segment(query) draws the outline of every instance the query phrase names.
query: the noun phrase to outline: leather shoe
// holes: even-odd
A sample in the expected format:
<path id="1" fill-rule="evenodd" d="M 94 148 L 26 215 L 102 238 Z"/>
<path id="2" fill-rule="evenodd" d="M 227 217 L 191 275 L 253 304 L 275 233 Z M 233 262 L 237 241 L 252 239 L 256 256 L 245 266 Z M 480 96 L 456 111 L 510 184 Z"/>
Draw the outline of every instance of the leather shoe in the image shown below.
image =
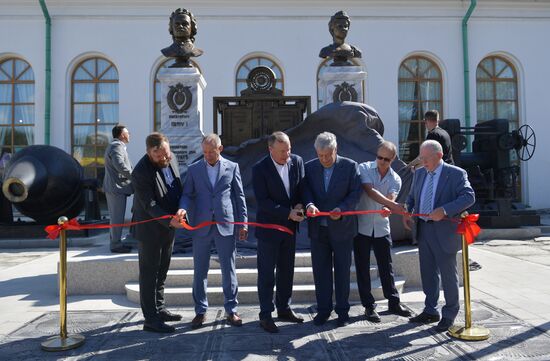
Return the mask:
<path id="1" fill-rule="evenodd" d="M 161 311 L 160 310 L 159 315 L 160 319 L 165 322 L 181 321 L 182 320 L 182 316 L 178 314 L 171 313 L 171 312 L 165 309 Z"/>
<path id="2" fill-rule="evenodd" d="M 405 317 L 411 317 L 411 312 L 407 309 L 403 307 L 399 302 L 398 304 L 392 305 L 388 307 L 388 310 L 390 313 Z"/>
<path id="3" fill-rule="evenodd" d="M 196 329 L 201 328 L 206 319 L 206 314 L 197 314 L 193 319 L 191 322 L 191 325 L 192 329 Z"/>
<path id="4" fill-rule="evenodd" d="M 446 318 L 442 318 L 435 328 L 436 331 L 439 332 L 446 332 L 452 325 L 453 327 L 454 322 L 453 320 Z"/>
<path id="5" fill-rule="evenodd" d="M 118 246 L 120 247 L 111 248 L 111 253 L 129 253 L 131 252 L 132 248 L 128 246 Z"/>
<path id="6" fill-rule="evenodd" d="M 409 322 L 414 323 L 421 323 L 426 324 L 436 322 L 440 320 L 440 316 L 438 315 L 431 315 L 424 312 L 422 312 L 422 313 L 416 316 L 409 319 Z"/>
<path id="7" fill-rule="evenodd" d="M 331 315 L 321 314 L 319 313 L 314 317 L 313 322 L 315 325 L 320 326 L 326 323 L 330 316 Z"/>
<path id="8" fill-rule="evenodd" d="M 175 332 L 175 328 L 172 326 L 165 324 L 163 321 L 159 320 L 147 321 L 147 320 L 144 322 L 143 329 L 145 331 L 155 332 L 160 333 L 171 333 Z"/>
<path id="9" fill-rule="evenodd" d="M 278 333 L 279 331 L 278 327 L 277 327 L 272 318 L 267 318 L 265 319 L 261 319 L 260 322 L 260 326 L 266 331 L 270 333 Z"/>
<path id="10" fill-rule="evenodd" d="M 367 320 L 374 323 L 380 323 L 381 321 L 381 319 L 374 307 L 366 307 L 365 310 L 365 315 Z"/>
<path id="11" fill-rule="evenodd" d="M 348 314 L 344 314 L 346 315 L 339 315 L 337 319 L 337 327 L 342 327 L 346 326 L 350 324 L 350 318 Z"/>
<path id="12" fill-rule="evenodd" d="M 305 319 L 301 317 L 296 314 L 293 310 L 289 309 L 290 310 L 279 312 L 278 313 L 278 319 L 291 322 L 298 323 L 302 323 Z"/>
<path id="13" fill-rule="evenodd" d="M 232 325 L 233 326 L 239 327 L 242 326 L 242 320 L 238 314 L 236 313 L 230 313 L 226 315 L 226 321 Z"/>

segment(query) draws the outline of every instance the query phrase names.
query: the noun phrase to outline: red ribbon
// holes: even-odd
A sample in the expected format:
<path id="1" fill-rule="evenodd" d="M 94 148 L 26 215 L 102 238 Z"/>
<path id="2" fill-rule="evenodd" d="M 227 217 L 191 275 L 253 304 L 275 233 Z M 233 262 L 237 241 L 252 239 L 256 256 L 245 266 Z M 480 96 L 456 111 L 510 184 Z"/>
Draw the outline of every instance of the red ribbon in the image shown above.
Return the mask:
<path id="1" fill-rule="evenodd" d="M 323 211 L 319 211 L 314 214 L 309 212 L 307 212 L 307 217 L 309 218 L 323 216 L 344 216 L 355 215 L 376 214 L 380 214 L 385 216 L 389 216 L 392 212 L 386 209 L 381 209 L 383 210 L 367 210 L 347 211 L 343 211 L 337 212 L 333 211 L 327 212 Z"/>
<path id="2" fill-rule="evenodd" d="M 104 225 L 106 224 L 90 225 L 82 225 L 74 218 L 60 225 L 49 225 L 44 228 L 47 233 L 47 237 L 53 240 L 57 238 L 61 230 L 74 230 L 97 229 L 108 229 L 118 227 L 128 227 L 139 224 L 165 219 L 170 219 L 174 217 L 174 215 L 166 215 L 146 220 L 120 224 Z M 267 224 L 252 222 L 220 222 L 208 221 L 200 223 L 196 226 L 192 226 L 184 221 L 181 223 L 184 228 L 191 231 L 208 226 L 216 224 L 248 225 L 262 228 L 273 229 L 293 235 L 292 231 L 286 227 L 275 224 Z"/>
<path id="3" fill-rule="evenodd" d="M 184 221 L 182 224 L 185 229 L 192 231 L 208 226 L 218 224 L 225 224 L 244 225 L 248 225 L 257 227 L 261 228 L 272 229 L 287 233 L 291 235 L 295 234 L 291 230 L 286 227 L 280 225 L 274 224 L 268 224 L 252 222 L 223 222 L 207 221 L 200 223 L 196 226 L 192 226 Z"/>
<path id="4" fill-rule="evenodd" d="M 468 245 L 469 245 L 475 242 L 475 238 L 479 235 L 481 229 L 477 223 L 480 214 L 471 214 L 461 218 L 444 218 L 444 219 L 458 224 L 456 233 L 464 235 Z M 326 212 L 319 211 L 314 214 L 307 211 L 307 217 L 331 216 L 335 215 L 339 216 L 373 214 L 380 214 L 387 217 L 390 214 L 394 214 L 407 215 L 411 217 L 428 217 L 428 214 L 413 213 L 415 214 L 407 213 L 395 213 L 383 208 L 382 210 L 347 211 L 335 212 L 334 211 Z"/>
<path id="5" fill-rule="evenodd" d="M 102 224 L 96 225 L 83 225 L 79 224 L 76 217 L 60 225 L 49 225 L 44 228 L 47 233 L 47 237 L 53 240 L 57 239 L 61 230 L 107 229 L 117 227 L 128 227 L 139 224 L 165 219 L 170 219 L 174 217 L 172 214 L 146 220 L 121 224 L 106 225 Z M 451 218 L 446 219 L 459 224 L 456 233 L 463 234 L 468 244 L 473 244 L 481 229 L 476 223 L 479 218 L 479 214 L 471 214 L 467 216 L 459 219 Z M 184 221 L 181 223 L 186 230 L 193 231 L 205 227 L 217 224 L 225 224 L 244 225 L 277 230 L 288 234 L 293 235 L 292 231 L 286 227 L 275 224 L 268 224 L 252 222 L 225 222 L 205 221 L 193 227 Z M 306 217 L 334 216 L 333 215 L 341 216 L 374 214 L 380 214 L 388 217 L 392 212 L 386 209 L 380 210 L 366 210 L 331 212 L 318 211 L 315 214 L 308 212 Z M 425 214 L 407 214 L 410 216 L 429 216 Z"/>
<path id="6" fill-rule="evenodd" d="M 461 218 L 460 222 L 458 225 L 456 233 L 463 235 L 468 245 L 475 243 L 475 239 L 479 234 L 481 230 L 477 222 L 479 218 L 479 214 L 470 214 L 465 217 Z"/>

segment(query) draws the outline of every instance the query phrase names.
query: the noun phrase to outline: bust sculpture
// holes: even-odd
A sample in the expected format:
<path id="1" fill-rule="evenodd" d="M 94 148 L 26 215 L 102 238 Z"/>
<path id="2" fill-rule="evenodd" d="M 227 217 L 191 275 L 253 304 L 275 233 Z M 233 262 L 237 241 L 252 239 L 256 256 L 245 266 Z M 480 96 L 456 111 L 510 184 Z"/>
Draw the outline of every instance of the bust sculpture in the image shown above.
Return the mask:
<path id="1" fill-rule="evenodd" d="M 334 60 L 331 66 L 351 66 L 355 65 L 349 60 L 353 58 L 361 58 L 362 54 L 360 50 L 353 46 L 345 42 L 345 39 L 349 30 L 350 24 L 350 17 L 343 11 L 339 11 L 331 17 L 328 25 L 329 27 L 329 31 L 333 38 L 333 44 L 327 46 L 322 49 L 319 54 L 319 57 L 324 58 L 331 58 Z"/>
<path id="2" fill-rule="evenodd" d="M 192 57 L 197 57 L 203 54 L 203 50 L 199 49 L 194 46 L 195 36 L 197 33 L 197 26 L 195 18 L 191 12 L 185 9 L 179 8 L 171 14 L 169 24 L 169 32 L 172 36 L 173 41 L 172 45 L 161 50 L 162 54 L 167 57 L 175 57 L 175 62 L 170 68 L 193 67 L 193 66 L 189 60 Z"/>

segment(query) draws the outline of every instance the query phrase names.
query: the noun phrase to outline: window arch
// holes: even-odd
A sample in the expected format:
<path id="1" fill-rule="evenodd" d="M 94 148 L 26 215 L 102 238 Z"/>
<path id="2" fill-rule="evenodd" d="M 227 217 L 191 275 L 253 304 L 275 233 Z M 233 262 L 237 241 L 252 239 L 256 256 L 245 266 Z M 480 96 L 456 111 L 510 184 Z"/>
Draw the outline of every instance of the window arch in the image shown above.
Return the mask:
<path id="1" fill-rule="evenodd" d="M 518 129 L 519 125 L 518 106 L 518 81 L 516 69 L 512 63 L 500 56 L 490 56 L 483 59 L 479 64 L 476 71 L 476 92 L 477 114 L 477 122 L 485 121 L 498 118 L 503 119 L 508 119 L 510 122 L 510 130 Z"/>
<path id="2" fill-rule="evenodd" d="M 320 75 L 323 69 L 328 68 L 332 64 L 334 59 L 330 58 L 327 58 L 322 60 L 318 67 L 317 72 L 316 78 L 317 94 L 317 108 L 319 108 L 322 103 L 319 86 Z M 359 66 L 363 69 L 363 64 L 356 58 L 351 58 L 350 60 L 353 64 L 355 66 Z M 365 83 L 363 80 L 362 84 L 362 88 L 364 96 L 365 100 L 366 98 L 365 87 Z"/>
<path id="3" fill-rule="evenodd" d="M 35 83 L 34 74 L 31 65 L 23 59 L 11 57 L 6 59 L 0 60 L 0 138 L 1 154 L 0 164 L 5 161 L 14 153 L 26 146 L 34 144 L 35 102 L 34 94 L 35 90 Z"/>
<path id="4" fill-rule="evenodd" d="M 476 89 L 477 123 L 494 119 L 505 119 L 509 120 L 509 131 L 517 130 L 519 126 L 518 103 L 518 84 L 517 71 L 513 64 L 502 56 L 495 55 L 484 58 L 478 65 L 476 72 Z M 520 163 L 517 154 L 514 150 L 510 150 L 510 155 L 511 165 L 519 167 Z M 515 191 L 516 196 L 516 200 L 521 201 L 521 176 L 519 176 Z"/>
<path id="5" fill-rule="evenodd" d="M 153 94 L 154 103 L 153 107 L 154 111 L 153 116 L 153 127 L 154 131 L 160 130 L 161 118 L 161 85 L 158 76 L 160 69 L 165 68 L 169 68 L 175 62 L 175 58 L 167 58 L 158 65 L 155 72 Z M 202 75 L 202 71 L 198 64 L 192 60 L 189 61 Z"/>
<path id="6" fill-rule="evenodd" d="M 437 64 L 429 58 L 419 55 L 415 55 L 404 60 L 399 67 L 398 80 L 399 135 L 399 155 L 402 160 L 407 163 L 416 158 L 419 152 L 419 147 L 425 138 L 425 128 L 423 120 L 423 116 L 426 111 L 433 109 L 438 110 L 443 120 L 442 74 L 441 70 Z"/>
<path id="7" fill-rule="evenodd" d="M 112 129 L 119 121 L 118 71 L 113 63 L 101 57 L 92 57 L 84 60 L 77 65 L 72 75 L 71 82 L 71 152 L 84 168 L 84 177 L 102 179 L 104 174 L 104 153 L 107 146 L 110 142 Z"/>
<path id="8" fill-rule="evenodd" d="M 247 58 L 241 62 L 237 69 L 236 74 L 235 90 L 236 96 L 240 95 L 241 91 L 247 88 L 246 80 L 251 70 L 259 66 L 265 66 L 270 68 L 275 73 L 276 83 L 275 89 L 276 88 L 284 92 L 284 79 L 282 69 L 275 61 L 265 56 L 255 56 Z"/>

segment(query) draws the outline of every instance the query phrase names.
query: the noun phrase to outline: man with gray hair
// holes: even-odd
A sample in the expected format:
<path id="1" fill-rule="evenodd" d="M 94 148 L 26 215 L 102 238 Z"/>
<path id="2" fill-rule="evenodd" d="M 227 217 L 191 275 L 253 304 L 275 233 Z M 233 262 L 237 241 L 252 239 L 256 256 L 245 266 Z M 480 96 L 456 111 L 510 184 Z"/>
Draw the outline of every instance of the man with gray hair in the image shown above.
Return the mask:
<path id="1" fill-rule="evenodd" d="M 459 310 L 459 285 L 456 255 L 461 248 L 461 237 L 456 232 L 457 224 L 443 218 L 456 218 L 476 201 L 474 192 L 468 180 L 467 174 L 463 169 L 443 162 L 443 150 L 441 144 L 434 140 L 426 140 L 420 145 L 420 160 L 424 166 L 415 172 L 409 195 L 406 202 L 407 208 L 410 213 L 418 213 L 427 215 L 418 218 L 414 224 L 410 216 L 403 217 L 405 227 L 410 230 L 415 226 L 413 232 L 418 240 L 420 268 L 423 291 L 425 295 L 425 306 L 422 313 L 410 319 L 410 322 L 426 324 L 439 321 L 435 331 L 445 332 L 452 326 Z M 442 318 L 437 310 L 440 281 L 444 292 L 445 304 L 441 309 Z"/>
<path id="2" fill-rule="evenodd" d="M 406 317 L 411 315 L 410 311 L 401 306 L 399 293 L 395 285 L 392 263 L 391 252 L 392 241 L 390 231 L 389 214 L 366 214 L 358 216 L 358 234 L 354 240 L 354 258 L 359 292 L 362 304 L 365 308 L 365 317 L 372 322 L 380 322 L 381 320 L 376 310 L 376 303 L 371 291 L 370 265 L 371 247 L 375 255 L 384 296 L 388 301 L 388 309 L 390 313 Z M 378 211 L 384 209 L 402 213 L 405 209 L 395 201 L 401 188 L 401 177 L 390 167 L 396 156 L 397 150 L 395 145 L 388 141 L 383 141 L 377 148 L 376 161 L 361 163 L 359 169 L 363 191 L 357 209 L 362 210 L 374 210 Z"/>
<path id="3" fill-rule="evenodd" d="M 304 166 L 302 158 L 291 153 L 291 146 L 289 138 L 285 133 L 278 131 L 268 136 L 268 144 L 269 154 L 254 165 L 252 171 L 252 180 L 254 192 L 258 206 L 256 217 L 257 222 L 282 225 L 295 232 L 299 229 L 299 222 L 304 221 L 304 211 L 302 203 L 300 190 L 304 182 Z M 273 321 L 271 314 L 277 307 L 278 319 L 296 323 L 303 323 L 303 318 L 294 313 L 290 306 L 292 291 L 295 259 L 296 237 L 279 231 L 261 228 L 256 228 L 255 234 L 258 241 L 257 250 L 258 286 L 258 295 L 260 303 L 260 326 L 266 331 L 272 333 L 278 332 L 278 328 Z M 275 298 L 275 308 L 273 302 L 273 291 L 274 285 L 276 289 Z"/>
<path id="4" fill-rule="evenodd" d="M 234 326 L 242 326 L 242 321 L 237 312 L 237 302 L 238 284 L 235 267 L 236 243 L 234 232 L 238 229 L 239 240 L 246 240 L 248 233 L 246 226 L 235 227 L 231 222 L 247 222 L 247 211 L 240 173 L 238 164 L 223 158 L 221 154 L 223 147 L 218 134 L 210 134 L 203 139 L 202 146 L 204 158 L 190 165 L 186 177 L 177 215 L 183 218 L 188 212 L 191 224 L 195 225 L 205 221 L 217 221 L 219 224 L 201 228 L 192 232 L 193 257 L 194 263 L 193 297 L 195 304 L 196 317 L 192 320 L 192 328 L 196 329 L 202 326 L 206 319 L 206 314 L 208 307 L 208 301 L 206 291 L 212 242 L 214 243 L 218 254 L 222 275 L 222 286 L 225 300 L 224 304 L 227 322 Z"/>
<path id="5" fill-rule="evenodd" d="M 308 229 L 311 242 L 311 255 L 317 302 L 317 314 L 314 319 L 315 325 L 323 325 L 328 319 L 333 309 L 338 315 L 337 326 L 344 326 L 349 324 L 349 301 L 351 256 L 353 239 L 357 233 L 357 216 L 343 216 L 334 214 L 329 217 L 311 217 L 308 221 Z M 337 143 L 335 134 L 324 132 L 317 136 L 314 145 L 318 157 L 305 164 L 306 185 L 303 194 L 308 214 L 315 215 L 319 210 L 337 212 L 355 210 L 361 192 L 359 175 L 356 162 L 352 160 L 337 155 Z M 334 308 L 332 298 L 334 286 L 336 303 Z"/>

